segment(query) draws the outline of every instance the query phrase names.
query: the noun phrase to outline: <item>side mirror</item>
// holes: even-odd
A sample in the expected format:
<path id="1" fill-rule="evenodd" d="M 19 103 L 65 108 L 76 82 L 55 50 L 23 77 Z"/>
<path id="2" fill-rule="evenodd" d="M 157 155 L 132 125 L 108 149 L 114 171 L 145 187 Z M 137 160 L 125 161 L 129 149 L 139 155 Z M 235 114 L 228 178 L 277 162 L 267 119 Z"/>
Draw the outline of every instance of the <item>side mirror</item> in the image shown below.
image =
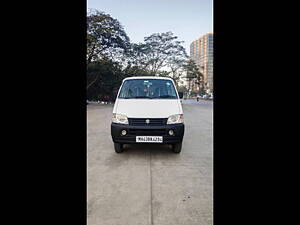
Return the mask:
<path id="1" fill-rule="evenodd" d="M 180 100 L 181 99 L 183 98 L 183 92 L 178 92 Z"/>

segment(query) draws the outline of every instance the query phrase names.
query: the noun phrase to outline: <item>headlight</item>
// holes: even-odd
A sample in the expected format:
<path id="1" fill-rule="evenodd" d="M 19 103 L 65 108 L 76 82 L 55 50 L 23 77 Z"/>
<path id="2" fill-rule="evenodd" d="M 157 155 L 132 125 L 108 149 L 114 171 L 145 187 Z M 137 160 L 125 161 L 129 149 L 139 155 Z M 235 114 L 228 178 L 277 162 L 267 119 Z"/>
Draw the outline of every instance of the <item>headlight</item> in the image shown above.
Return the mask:
<path id="1" fill-rule="evenodd" d="M 183 115 L 184 114 L 175 114 L 177 115 L 173 115 L 168 118 L 167 123 L 168 124 L 173 124 L 182 123 L 184 122 Z"/>
<path id="2" fill-rule="evenodd" d="M 127 116 L 120 114 L 113 113 L 112 121 L 113 123 L 128 124 L 128 121 Z"/>

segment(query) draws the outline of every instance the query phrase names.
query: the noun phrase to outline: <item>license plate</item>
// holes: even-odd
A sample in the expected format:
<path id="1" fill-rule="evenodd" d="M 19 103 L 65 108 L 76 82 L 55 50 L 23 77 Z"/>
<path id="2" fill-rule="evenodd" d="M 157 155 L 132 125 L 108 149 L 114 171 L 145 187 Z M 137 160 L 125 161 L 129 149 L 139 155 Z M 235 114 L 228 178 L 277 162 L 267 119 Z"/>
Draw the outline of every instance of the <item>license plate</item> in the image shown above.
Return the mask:
<path id="1" fill-rule="evenodd" d="M 136 142 L 154 143 L 162 143 L 163 141 L 163 137 L 161 136 L 136 136 Z"/>

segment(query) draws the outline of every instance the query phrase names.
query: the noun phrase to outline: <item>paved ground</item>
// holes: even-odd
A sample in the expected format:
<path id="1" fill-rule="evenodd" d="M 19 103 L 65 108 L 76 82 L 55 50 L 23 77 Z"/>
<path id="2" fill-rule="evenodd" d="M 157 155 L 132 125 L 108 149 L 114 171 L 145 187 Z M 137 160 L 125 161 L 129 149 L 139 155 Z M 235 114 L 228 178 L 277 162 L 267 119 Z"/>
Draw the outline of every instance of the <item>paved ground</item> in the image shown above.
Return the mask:
<path id="1" fill-rule="evenodd" d="M 211 225 L 213 212 L 212 179 L 213 162 L 212 141 L 212 101 L 205 101 L 185 100 L 183 106 L 185 121 L 185 135 L 181 154 L 173 154 L 167 145 L 132 145 L 126 146 L 126 151 L 120 154 L 115 154 L 110 134 L 111 113 L 113 105 L 88 104 L 87 108 L 88 114 L 88 225 Z"/>

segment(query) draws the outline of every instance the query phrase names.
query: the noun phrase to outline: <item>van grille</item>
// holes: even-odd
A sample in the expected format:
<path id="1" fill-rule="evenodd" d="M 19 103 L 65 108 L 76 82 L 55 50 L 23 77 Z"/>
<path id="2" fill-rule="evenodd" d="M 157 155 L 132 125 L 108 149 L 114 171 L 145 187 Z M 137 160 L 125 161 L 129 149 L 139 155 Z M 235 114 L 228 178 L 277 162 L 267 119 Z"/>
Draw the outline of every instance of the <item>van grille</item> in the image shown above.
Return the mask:
<path id="1" fill-rule="evenodd" d="M 129 125 L 136 126 L 159 126 L 166 125 L 167 121 L 167 118 L 133 118 L 128 118 L 129 124 Z M 149 123 L 146 123 L 146 120 L 148 119 L 149 121 Z"/>
<path id="2" fill-rule="evenodd" d="M 129 134 L 132 135 L 149 135 L 154 136 L 158 135 L 159 136 L 164 135 L 166 134 L 166 130 L 164 129 L 129 129 Z"/>

